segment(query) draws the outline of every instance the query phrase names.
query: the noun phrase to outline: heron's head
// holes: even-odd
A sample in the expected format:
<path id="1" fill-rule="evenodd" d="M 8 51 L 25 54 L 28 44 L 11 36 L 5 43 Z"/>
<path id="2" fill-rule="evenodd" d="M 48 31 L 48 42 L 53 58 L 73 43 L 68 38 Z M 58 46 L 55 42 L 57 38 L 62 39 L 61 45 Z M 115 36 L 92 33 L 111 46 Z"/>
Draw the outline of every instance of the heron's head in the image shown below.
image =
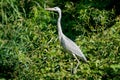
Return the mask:
<path id="1" fill-rule="evenodd" d="M 61 9 L 59 7 L 56 7 L 52 8 L 45 8 L 45 10 L 55 11 L 60 12 L 61 12 Z"/>

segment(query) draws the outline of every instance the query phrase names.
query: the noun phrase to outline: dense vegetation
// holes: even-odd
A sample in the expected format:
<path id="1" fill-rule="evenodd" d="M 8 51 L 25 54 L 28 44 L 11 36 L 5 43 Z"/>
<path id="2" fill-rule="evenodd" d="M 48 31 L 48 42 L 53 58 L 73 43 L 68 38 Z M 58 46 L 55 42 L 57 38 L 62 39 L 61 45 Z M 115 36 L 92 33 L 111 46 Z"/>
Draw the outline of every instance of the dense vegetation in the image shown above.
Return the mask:
<path id="1" fill-rule="evenodd" d="M 67 1 L 59 0 L 52 0 L 48 1 L 40 0 L 1 0 L 0 5 L 0 10 L 1 8 L 0 15 L 0 71 L 0 79 L 13 79 L 18 80 L 22 79 L 23 80 L 56 79 L 71 79 L 92 80 L 120 80 L 120 7 L 120 0 L 78 0 L 80 1 L 74 0 L 65 0 Z M 65 52 L 61 46 L 58 40 L 57 28 L 56 21 L 57 23 L 58 14 L 54 12 L 45 11 L 43 7 L 53 7 L 58 5 L 62 10 L 62 27 L 64 34 L 74 41 L 78 45 L 79 45 L 81 49 L 87 58 L 88 59 L 88 63 L 81 62 L 76 74 L 72 74 L 73 67 L 77 66 L 77 62 L 71 54 Z"/>

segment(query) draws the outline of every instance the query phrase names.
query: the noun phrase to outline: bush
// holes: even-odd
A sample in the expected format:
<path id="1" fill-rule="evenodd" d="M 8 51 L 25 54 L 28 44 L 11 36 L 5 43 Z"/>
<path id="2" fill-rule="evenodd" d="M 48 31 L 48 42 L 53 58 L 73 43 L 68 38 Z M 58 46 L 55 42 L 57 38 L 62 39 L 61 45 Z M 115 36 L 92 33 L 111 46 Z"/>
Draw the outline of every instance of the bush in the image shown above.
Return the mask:
<path id="1" fill-rule="evenodd" d="M 86 79 L 97 80 L 108 79 L 119 80 L 120 70 L 119 66 L 120 64 L 120 59 L 119 55 L 120 51 L 120 38 L 119 40 L 120 32 L 120 19 L 114 8 L 108 9 L 107 10 L 107 6 L 111 3 L 111 0 L 107 3 L 108 0 L 102 1 L 104 2 L 102 5 L 101 1 L 81 0 L 83 1 L 60 1 L 56 2 L 55 0 L 49 1 L 44 1 L 38 0 L 34 1 L 30 0 L 22 0 L 18 1 L 14 0 L 13 1 L 7 0 L 2 0 L 0 4 L 1 4 L 1 8 L 0 17 L 2 18 L 0 22 L 0 78 L 3 79 L 27 79 L 31 80 L 42 79 Z M 77 62 L 72 55 L 63 51 L 58 40 L 58 36 L 56 23 L 57 19 L 56 14 L 52 12 L 46 11 L 44 9 L 45 4 L 49 4 L 50 6 L 57 5 L 61 7 L 63 15 L 62 22 L 62 27 L 64 34 L 71 38 L 75 41 L 77 45 L 81 45 L 81 49 L 87 58 L 88 59 L 88 63 L 81 62 L 76 74 L 72 73 L 74 67 L 76 66 Z M 101 5 L 97 4 L 101 2 Z"/>

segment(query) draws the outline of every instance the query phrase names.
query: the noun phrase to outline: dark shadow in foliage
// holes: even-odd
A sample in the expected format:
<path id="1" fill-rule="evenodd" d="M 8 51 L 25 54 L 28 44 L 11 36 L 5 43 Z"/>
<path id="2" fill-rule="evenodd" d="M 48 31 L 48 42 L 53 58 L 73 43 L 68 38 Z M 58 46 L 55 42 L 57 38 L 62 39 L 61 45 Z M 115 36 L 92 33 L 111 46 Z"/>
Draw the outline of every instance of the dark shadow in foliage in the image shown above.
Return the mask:
<path id="1" fill-rule="evenodd" d="M 17 65 L 18 61 L 18 59 L 15 55 L 11 54 L 8 52 L 6 51 L 9 49 L 3 48 L 1 49 L 0 50 L 0 78 L 4 78 L 8 80 L 9 79 L 11 79 L 15 77 L 14 73 L 16 70 L 15 69 Z"/>
<path id="2" fill-rule="evenodd" d="M 106 1 L 110 1 L 108 5 L 106 6 L 106 10 L 112 10 L 110 9 L 114 8 L 116 16 L 119 15 L 120 15 L 120 0 L 108 0 Z"/>
<path id="3" fill-rule="evenodd" d="M 116 80 L 120 80 L 120 69 L 114 69 L 116 70 L 112 69 L 114 68 L 108 67 L 104 69 L 105 71 L 103 72 L 105 72 L 103 76 L 102 74 L 102 80 L 110 80 L 108 79 Z"/>

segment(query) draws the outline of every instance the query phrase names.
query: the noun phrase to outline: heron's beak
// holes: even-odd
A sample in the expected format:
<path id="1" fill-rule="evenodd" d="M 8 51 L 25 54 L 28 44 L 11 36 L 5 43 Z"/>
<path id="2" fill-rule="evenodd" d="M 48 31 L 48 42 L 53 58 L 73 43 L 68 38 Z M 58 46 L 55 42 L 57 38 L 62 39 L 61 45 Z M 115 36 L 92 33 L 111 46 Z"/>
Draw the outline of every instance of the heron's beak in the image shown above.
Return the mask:
<path id="1" fill-rule="evenodd" d="M 45 8 L 45 10 L 49 10 L 54 11 L 56 10 L 53 8 Z"/>

